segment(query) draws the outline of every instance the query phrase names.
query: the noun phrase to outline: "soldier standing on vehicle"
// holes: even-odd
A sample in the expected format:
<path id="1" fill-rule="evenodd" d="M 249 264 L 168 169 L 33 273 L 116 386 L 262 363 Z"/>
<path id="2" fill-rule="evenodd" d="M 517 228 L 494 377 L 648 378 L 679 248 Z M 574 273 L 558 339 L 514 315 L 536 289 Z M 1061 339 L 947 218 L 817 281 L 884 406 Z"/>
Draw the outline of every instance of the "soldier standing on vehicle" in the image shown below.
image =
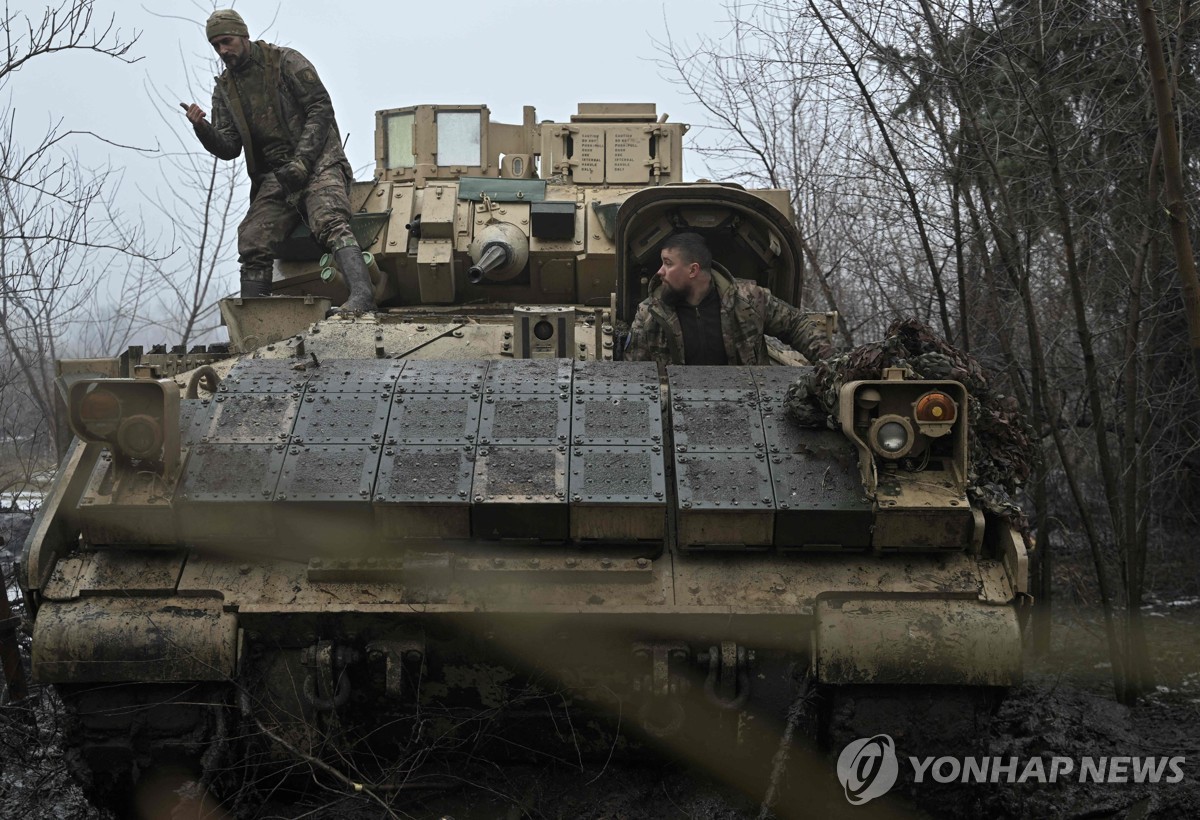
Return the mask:
<path id="1" fill-rule="evenodd" d="M 712 267 L 712 254 L 702 236 L 691 232 L 672 235 L 662 244 L 658 288 L 651 286 L 651 295 L 640 304 L 631 326 L 630 341 L 624 359 L 632 361 L 655 361 L 661 364 L 716 365 L 770 365 L 764 334 L 774 336 L 802 353 L 810 361 L 828 357 L 833 351 L 822 328 L 808 316 L 749 280 L 735 279 Z"/>
<path id="2" fill-rule="evenodd" d="M 350 226 L 349 189 L 353 174 L 344 153 L 330 98 L 311 63 L 296 50 L 249 39 L 247 25 L 234 10 L 215 10 L 206 22 L 206 36 L 227 68 L 216 79 L 212 102 L 212 122 L 198 105 L 181 103 L 203 147 L 216 157 L 232 161 L 244 150 L 248 176 L 251 180 L 250 207 L 237 232 L 242 296 L 270 296 L 276 247 L 304 217 L 315 238 L 331 251 L 351 291 L 342 310 L 365 311 L 376 309 L 369 274 Z"/>

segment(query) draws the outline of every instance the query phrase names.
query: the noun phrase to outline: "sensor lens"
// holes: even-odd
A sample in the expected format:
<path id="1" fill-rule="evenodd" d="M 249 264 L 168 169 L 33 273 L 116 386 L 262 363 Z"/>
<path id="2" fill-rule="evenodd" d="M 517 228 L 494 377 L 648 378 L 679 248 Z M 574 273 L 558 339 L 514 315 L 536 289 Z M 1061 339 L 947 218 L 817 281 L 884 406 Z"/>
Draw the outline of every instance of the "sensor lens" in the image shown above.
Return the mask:
<path id="1" fill-rule="evenodd" d="M 879 446 L 884 452 L 897 453 L 903 450 L 908 442 L 908 432 L 904 426 L 897 422 L 892 421 L 881 424 L 876 433 L 876 439 Z"/>

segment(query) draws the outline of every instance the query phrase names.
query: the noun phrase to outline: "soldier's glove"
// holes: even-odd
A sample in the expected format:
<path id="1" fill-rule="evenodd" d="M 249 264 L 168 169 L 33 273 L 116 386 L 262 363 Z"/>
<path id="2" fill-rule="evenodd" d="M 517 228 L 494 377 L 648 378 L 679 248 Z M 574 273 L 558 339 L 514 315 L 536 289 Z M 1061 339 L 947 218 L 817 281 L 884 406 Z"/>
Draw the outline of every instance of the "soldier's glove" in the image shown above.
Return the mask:
<path id="1" fill-rule="evenodd" d="M 303 190 L 307 182 L 309 174 L 308 169 L 304 162 L 299 159 L 294 159 L 274 170 L 274 175 L 286 193 L 295 194 Z"/>
<path id="2" fill-rule="evenodd" d="M 838 353 L 837 349 L 829 342 L 824 342 L 817 345 L 812 354 L 817 357 L 814 360 L 810 355 L 810 364 L 816 364 L 821 361 L 825 361 L 834 358 Z"/>

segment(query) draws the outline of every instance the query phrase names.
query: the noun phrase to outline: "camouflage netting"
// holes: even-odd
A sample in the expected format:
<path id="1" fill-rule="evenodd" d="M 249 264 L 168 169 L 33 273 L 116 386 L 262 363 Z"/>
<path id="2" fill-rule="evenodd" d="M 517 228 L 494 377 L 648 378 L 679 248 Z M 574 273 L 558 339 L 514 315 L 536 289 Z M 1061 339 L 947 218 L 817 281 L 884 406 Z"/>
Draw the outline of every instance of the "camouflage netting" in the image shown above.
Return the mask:
<path id="1" fill-rule="evenodd" d="M 1016 400 L 991 387 L 988 374 L 974 358 L 948 344 L 923 323 L 910 319 L 893 322 L 883 340 L 866 344 L 820 363 L 789 387 L 786 402 L 788 412 L 803 426 L 839 429 L 837 400 L 841 386 L 852 381 L 881 379 L 885 367 L 908 367 L 917 379 L 950 379 L 962 383 L 968 392 L 969 447 L 968 494 L 987 511 L 1006 518 L 1024 534 L 1028 534 L 1028 524 L 1014 498 L 1032 472 L 1036 452 L 1032 429 L 1018 410 Z"/>

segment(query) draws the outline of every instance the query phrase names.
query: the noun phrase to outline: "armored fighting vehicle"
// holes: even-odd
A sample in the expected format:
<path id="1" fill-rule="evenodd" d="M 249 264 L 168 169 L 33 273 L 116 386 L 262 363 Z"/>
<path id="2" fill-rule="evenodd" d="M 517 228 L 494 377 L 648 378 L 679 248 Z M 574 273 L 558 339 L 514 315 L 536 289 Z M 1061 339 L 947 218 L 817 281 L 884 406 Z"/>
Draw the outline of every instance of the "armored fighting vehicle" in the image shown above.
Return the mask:
<path id="1" fill-rule="evenodd" d="M 74 438 L 23 552 L 20 575 L 33 620 L 34 679 L 55 685 L 72 712 L 72 756 L 98 793 L 126 785 L 162 760 L 189 760 L 216 781 L 229 760 L 319 759 L 365 789 L 396 787 L 388 762 L 438 748 L 521 756 L 533 749 L 570 759 L 658 745 L 729 771 L 743 748 L 778 747 L 791 706 L 818 690 L 832 706 L 910 690 L 930 699 L 1011 685 L 1020 677 L 1020 614 L 1028 589 L 1025 543 L 1007 522 L 988 515 L 968 498 L 968 398 L 958 382 L 916 380 L 900 368 L 841 387 L 838 418 L 825 428 L 800 427 L 783 409 L 784 392 L 808 363 L 776 343 L 771 367 L 691 367 L 620 361 L 629 324 L 658 267 L 661 240 L 680 229 L 705 235 L 718 265 L 799 305 L 802 257 L 786 192 L 682 181 L 682 126 L 644 105 L 581 105 L 569 122 L 492 123 L 486 106 L 420 106 L 378 112 L 375 180 L 353 186 L 354 229 L 370 259 L 379 313 L 325 316 L 346 294 L 340 275 L 303 229 L 284 243 L 271 298 L 223 300 L 229 346 L 129 351 L 114 359 L 61 362 L 60 380 Z"/>

